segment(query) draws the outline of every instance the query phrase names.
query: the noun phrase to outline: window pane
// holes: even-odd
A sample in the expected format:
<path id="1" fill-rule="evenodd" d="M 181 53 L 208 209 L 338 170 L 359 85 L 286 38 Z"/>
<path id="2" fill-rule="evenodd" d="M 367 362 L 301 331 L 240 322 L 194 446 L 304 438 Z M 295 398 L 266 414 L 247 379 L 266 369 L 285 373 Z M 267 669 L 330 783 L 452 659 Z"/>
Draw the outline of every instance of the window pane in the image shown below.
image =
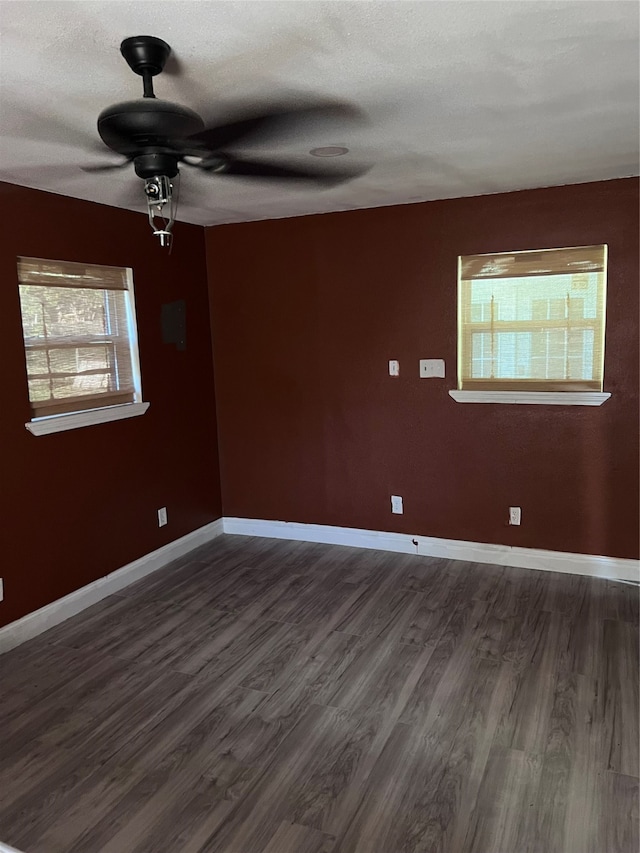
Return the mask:
<path id="1" fill-rule="evenodd" d="M 110 369 L 110 347 L 102 345 L 91 347 L 58 348 L 49 350 L 50 368 L 52 373 L 80 373 L 84 371 L 102 369 Z"/>
<path id="2" fill-rule="evenodd" d="M 30 376 L 41 374 L 46 374 L 49 372 L 46 352 L 41 350 L 31 350 L 27 352 L 27 371 Z"/>
<path id="3" fill-rule="evenodd" d="M 29 387 L 29 396 L 31 402 L 37 402 L 49 399 L 51 396 L 50 384 L 48 379 L 29 379 L 28 383 Z"/>
<path id="4" fill-rule="evenodd" d="M 87 376 L 70 377 L 66 378 L 65 377 L 55 378 L 51 380 L 52 393 L 52 398 L 59 399 L 96 394 L 112 390 L 110 381 L 111 377 L 110 373 L 106 372 L 101 374 L 91 374 Z"/>
<path id="5" fill-rule="evenodd" d="M 108 293 L 96 289 L 60 288 L 21 285 L 20 290 L 21 306 L 25 338 L 42 338 L 63 336 L 82 337 L 110 334 L 109 323 L 110 314 Z M 115 295 L 124 303 L 125 291 L 120 291 Z"/>
<path id="6" fill-rule="evenodd" d="M 495 335 L 496 354 L 495 377 L 500 378 L 527 377 L 530 369 L 531 353 L 531 332 L 500 332 Z"/>

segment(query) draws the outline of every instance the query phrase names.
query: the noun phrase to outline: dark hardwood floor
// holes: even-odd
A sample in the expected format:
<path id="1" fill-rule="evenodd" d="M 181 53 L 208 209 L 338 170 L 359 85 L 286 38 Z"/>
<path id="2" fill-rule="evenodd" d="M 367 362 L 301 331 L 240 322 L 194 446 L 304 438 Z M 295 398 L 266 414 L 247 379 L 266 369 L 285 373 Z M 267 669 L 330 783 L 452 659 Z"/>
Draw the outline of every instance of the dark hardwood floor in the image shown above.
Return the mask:
<path id="1" fill-rule="evenodd" d="M 0 658 L 0 840 L 29 853 L 612 853 L 638 853 L 638 590 L 633 586 L 582 577 L 295 542 L 225 536 Z"/>

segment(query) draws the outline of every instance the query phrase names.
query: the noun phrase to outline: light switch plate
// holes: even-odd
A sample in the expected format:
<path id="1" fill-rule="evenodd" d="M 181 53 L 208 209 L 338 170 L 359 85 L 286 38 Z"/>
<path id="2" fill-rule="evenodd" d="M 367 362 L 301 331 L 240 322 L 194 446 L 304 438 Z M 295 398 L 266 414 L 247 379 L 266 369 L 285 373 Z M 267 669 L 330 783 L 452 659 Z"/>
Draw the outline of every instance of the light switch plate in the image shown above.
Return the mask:
<path id="1" fill-rule="evenodd" d="M 389 360 L 389 375 L 395 377 L 399 376 L 399 361 L 395 360 Z"/>
<path id="2" fill-rule="evenodd" d="M 421 359 L 419 363 L 420 367 L 420 378 L 445 378 L 445 363 L 443 359 Z"/>

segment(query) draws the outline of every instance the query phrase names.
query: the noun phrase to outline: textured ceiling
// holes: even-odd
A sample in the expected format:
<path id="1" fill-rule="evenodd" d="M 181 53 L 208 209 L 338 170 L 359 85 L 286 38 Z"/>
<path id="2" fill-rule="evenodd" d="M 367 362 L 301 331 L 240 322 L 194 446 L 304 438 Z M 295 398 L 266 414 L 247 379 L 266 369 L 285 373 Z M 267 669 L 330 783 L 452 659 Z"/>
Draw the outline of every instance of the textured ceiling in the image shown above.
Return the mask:
<path id="1" fill-rule="evenodd" d="M 157 96 L 193 107 L 208 120 L 227 115 L 238 102 L 268 101 L 280 95 L 338 98 L 363 108 L 369 123 L 357 127 L 304 125 L 281 142 L 272 141 L 251 152 L 319 165 L 310 148 L 344 144 L 351 152 L 337 162 L 372 163 L 371 171 L 347 184 L 323 190 L 211 176 L 182 168 L 179 220 L 206 225 L 615 178 L 638 174 L 639 143 L 638 3 L 592 0 L 517 2 L 303 2 L 57 2 L 0 2 L 0 179 L 132 210 L 145 210 L 142 185 L 131 167 L 117 172 L 87 174 L 77 167 L 116 158 L 97 138 L 95 118 L 108 104 L 140 97 L 140 78 L 132 73 L 118 52 L 122 38 L 145 33 L 166 39 L 175 51 L 165 74 L 155 80 Z"/>

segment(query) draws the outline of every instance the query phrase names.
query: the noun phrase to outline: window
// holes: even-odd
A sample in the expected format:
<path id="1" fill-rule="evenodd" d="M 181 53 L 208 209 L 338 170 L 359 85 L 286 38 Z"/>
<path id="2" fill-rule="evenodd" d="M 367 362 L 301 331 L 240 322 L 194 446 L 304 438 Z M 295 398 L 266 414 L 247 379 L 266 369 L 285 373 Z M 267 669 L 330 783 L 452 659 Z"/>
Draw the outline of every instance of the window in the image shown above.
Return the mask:
<path id="1" fill-rule="evenodd" d="M 20 257 L 18 261 L 18 277 L 32 425 L 45 418 L 48 422 L 39 430 L 28 425 L 32 432 L 47 432 L 140 414 L 145 410 L 131 405 L 141 402 L 141 394 L 131 270 L 121 268 Z M 92 413 L 91 417 L 78 418 L 78 413 Z"/>
<path id="2" fill-rule="evenodd" d="M 597 246 L 529 251 L 504 254 L 463 256 L 459 258 L 458 293 L 458 393 L 451 392 L 456 400 L 475 402 L 540 402 L 600 404 L 609 396 L 603 394 L 607 246 Z M 522 399 L 524 393 L 536 396 Z"/>

